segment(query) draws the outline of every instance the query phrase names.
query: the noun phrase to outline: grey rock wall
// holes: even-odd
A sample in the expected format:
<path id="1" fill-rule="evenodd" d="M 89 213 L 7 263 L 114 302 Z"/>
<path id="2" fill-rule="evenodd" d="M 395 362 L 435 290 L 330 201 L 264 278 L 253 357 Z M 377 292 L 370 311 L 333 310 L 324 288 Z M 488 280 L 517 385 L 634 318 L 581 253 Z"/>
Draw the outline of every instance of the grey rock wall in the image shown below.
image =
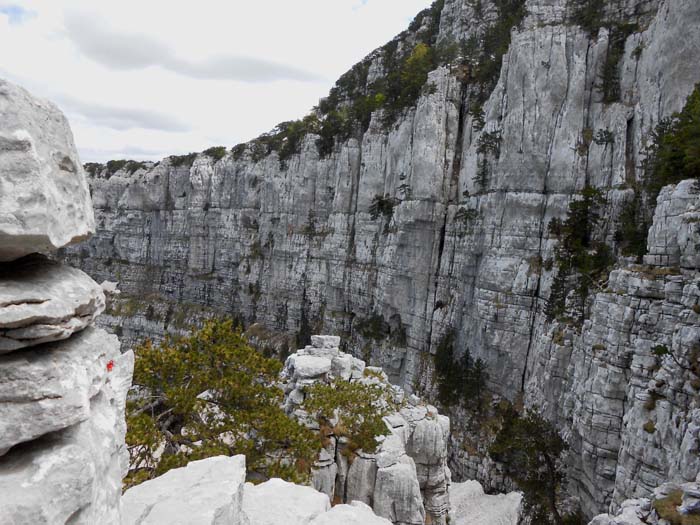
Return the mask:
<path id="1" fill-rule="evenodd" d="M 98 280 L 116 280 L 133 307 L 109 317 L 108 324 L 124 333 L 127 349 L 140 338 L 182 328 L 177 320 L 196 320 L 201 308 L 232 315 L 277 334 L 333 333 L 342 336 L 347 351 L 384 368 L 390 379 L 408 389 L 431 390 L 431 355 L 449 330 L 455 330 L 457 346 L 486 361 L 494 391 L 513 400 L 523 393 L 526 403 L 542 407 L 571 440 L 572 491 L 580 497 L 587 516 L 651 489 L 670 477 L 694 477 L 680 468 L 693 445 L 693 396 L 682 376 L 666 382 L 656 413 L 642 413 L 649 382 L 659 372 L 678 377 L 668 360 L 655 372 L 649 347 L 665 343 L 683 355 L 694 336 L 697 253 L 694 229 L 681 229 L 677 208 L 698 200 L 690 191 L 672 198 L 664 192 L 650 237 L 649 267 L 635 268 L 622 258 L 607 287 L 591 299 L 587 322 L 580 334 L 546 322 L 544 311 L 555 271 L 547 269 L 556 242 L 546 228 L 552 218 L 565 216 L 571 198 L 588 184 L 601 189 L 608 200 L 599 234 L 612 244 L 619 210 L 641 178 L 640 162 L 651 132 L 658 121 L 681 108 L 700 76 L 696 65 L 700 50 L 700 4 L 694 0 L 612 0 L 606 3 L 607 18 L 639 25 L 627 40 L 620 63 L 620 102 L 605 103 L 598 86 L 611 39 L 606 27 L 593 36 L 571 22 L 571 7 L 566 0 L 528 0 L 528 17 L 514 33 L 495 88 L 484 105 L 485 127 L 479 132 L 470 114 L 472 95 L 458 80 L 459 70 L 446 66 L 430 73 L 431 88 L 387 132 L 376 113 L 366 134 L 339 144 L 329 158 L 319 158 L 314 136 L 307 137 L 300 152 L 281 166 L 276 153 L 256 161 L 247 151 L 237 160 L 230 154 L 217 162 L 201 154 L 191 167 L 175 167 L 169 158 L 148 169 L 95 174 L 90 180 L 97 217 L 97 233 L 89 243 L 68 251 L 67 259 Z M 441 18 L 439 39 L 480 34 L 495 14 L 491 1 L 483 1 L 485 16 L 480 22 L 469 0 L 446 0 Z M 474 182 L 480 160 L 479 143 L 484 133 L 501 134 L 500 154 L 491 158 L 484 187 Z M 372 219 L 369 207 L 377 194 L 398 199 L 391 218 Z M 488 477 L 462 457 L 458 470 L 466 477 Z M 371 55 L 370 78 L 383 68 L 380 55 Z M 659 430 L 650 435 L 639 427 L 652 418 Z M 590 140 L 598 131 L 610 133 L 611 141 Z"/>

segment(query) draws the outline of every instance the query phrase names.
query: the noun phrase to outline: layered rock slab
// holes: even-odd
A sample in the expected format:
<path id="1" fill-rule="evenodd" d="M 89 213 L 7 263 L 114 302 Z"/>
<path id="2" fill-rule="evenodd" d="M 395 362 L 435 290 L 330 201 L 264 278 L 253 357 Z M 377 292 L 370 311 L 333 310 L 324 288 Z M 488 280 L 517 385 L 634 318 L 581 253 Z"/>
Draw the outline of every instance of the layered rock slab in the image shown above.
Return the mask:
<path id="1" fill-rule="evenodd" d="M 119 342 L 116 336 L 107 333 L 101 329 L 91 327 L 67 340 L 9 354 L 0 359 L 0 453 L 6 452 L 10 447 L 74 425 L 91 417 L 91 400 L 104 389 L 120 356 Z"/>
<path id="2" fill-rule="evenodd" d="M 0 261 L 12 260 L 34 252 L 48 252 L 87 238 L 94 230 L 94 218 L 89 190 L 67 120 L 55 105 L 32 96 L 24 89 L 0 79 Z"/>
<path id="3" fill-rule="evenodd" d="M 123 514 L 122 525 L 249 525 L 242 510 L 243 500 L 243 488 L 245 480 L 245 456 L 228 457 L 220 456 L 192 462 L 185 467 L 171 470 L 157 478 L 145 482 L 126 491 L 122 499 Z"/>
<path id="4" fill-rule="evenodd" d="M 0 354 L 47 342 L 65 339 L 88 326 L 103 312 L 105 305 L 105 298 L 102 288 L 82 271 L 49 260 L 42 256 L 29 256 L 20 260 L 3 264 L 0 268 Z"/>
<path id="5" fill-rule="evenodd" d="M 78 411 L 81 422 L 14 447 L 0 459 L 0 523 L 10 523 L 16 525 L 51 525 L 59 523 L 70 523 L 74 525 L 120 525 L 120 507 L 121 483 L 127 458 L 124 440 L 126 429 L 124 418 L 126 394 L 131 383 L 134 356 L 132 352 L 113 356 L 112 371 L 105 377 L 100 373 L 96 379 L 96 391 Z M 119 348 L 117 339 L 97 329 L 90 329 L 77 344 L 83 344 L 87 350 L 96 351 L 95 343 L 102 343 L 113 350 Z M 25 416 L 14 414 L 8 417 L 36 418 L 40 423 L 33 428 L 33 433 L 40 431 L 47 417 L 38 412 L 33 411 Z M 7 404 L 3 402 L 0 407 L 5 412 L 0 418 L 1 423 L 7 425 Z M 21 419 L 11 420 L 25 430 L 30 423 Z M 52 424 L 50 428 L 69 424 L 70 418 L 62 424 Z M 4 427 L 0 435 L 5 436 L 8 430 Z"/>

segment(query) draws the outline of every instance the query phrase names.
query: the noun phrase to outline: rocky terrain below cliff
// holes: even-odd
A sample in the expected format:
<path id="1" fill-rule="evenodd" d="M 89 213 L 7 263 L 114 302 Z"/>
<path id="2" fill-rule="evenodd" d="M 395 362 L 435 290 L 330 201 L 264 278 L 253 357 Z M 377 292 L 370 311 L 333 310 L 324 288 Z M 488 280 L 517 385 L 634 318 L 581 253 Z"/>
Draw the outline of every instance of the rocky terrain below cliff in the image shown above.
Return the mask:
<path id="1" fill-rule="evenodd" d="M 699 236 L 700 194 L 694 181 L 673 181 L 656 196 L 643 196 L 643 212 L 630 221 L 629 212 L 645 184 L 644 162 L 657 125 L 682 108 L 699 80 L 700 6 L 695 0 L 528 0 L 524 2 L 445 0 L 417 18 L 408 31 L 372 54 L 341 79 L 314 118 L 285 125 L 269 135 L 232 149 L 214 148 L 202 154 L 167 158 L 156 164 L 120 162 L 88 167 L 98 229 L 91 241 L 66 251 L 64 258 L 98 280 L 118 281 L 123 295 L 111 304 L 101 323 L 121 335 L 126 349 L 144 337 L 158 338 L 212 315 L 234 316 L 255 327 L 255 338 L 291 350 L 306 344 L 311 333 L 337 333 L 347 342 L 343 350 L 383 368 L 391 381 L 429 396 L 436 394 L 432 357 L 450 336 L 456 352 L 484 361 L 493 394 L 540 409 L 569 442 L 569 490 L 589 517 L 632 498 L 646 497 L 665 481 L 694 482 L 700 467 L 700 411 L 695 363 L 700 339 Z M 598 189 L 602 204 L 590 235 L 612 263 L 590 282 L 566 281 L 559 255 L 562 242 L 552 220 L 563 221 L 591 189 Z M 450 464 L 456 479 L 478 478 L 493 489 L 504 485 L 478 447 L 452 447 Z M 412 92 L 391 95 L 396 75 L 408 82 L 428 51 L 436 53 L 425 82 Z M 631 224 L 642 231 L 644 258 L 629 252 L 623 231 Z M 462 430 L 453 423 L 453 442 L 464 443 Z M 357 114 L 350 131 L 344 129 L 348 113 Z"/>

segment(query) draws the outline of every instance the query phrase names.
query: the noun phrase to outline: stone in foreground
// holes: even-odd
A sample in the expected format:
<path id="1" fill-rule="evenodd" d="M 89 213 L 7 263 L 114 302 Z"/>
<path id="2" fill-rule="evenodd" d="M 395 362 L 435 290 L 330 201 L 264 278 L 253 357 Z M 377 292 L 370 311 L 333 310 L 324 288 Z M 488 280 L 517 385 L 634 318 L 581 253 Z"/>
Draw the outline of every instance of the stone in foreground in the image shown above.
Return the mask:
<path id="1" fill-rule="evenodd" d="M 242 510 L 243 489 L 245 478 L 245 456 L 218 456 L 190 463 L 185 467 L 171 470 L 159 477 L 132 488 L 125 492 L 122 499 L 122 525 L 247 525 Z"/>
<path id="2" fill-rule="evenodd" d="M 93 400 L 101 391 L 112 375 L 119 373 L 118 361 L 120 356 L 118 339 L 102 330 L 91 327 L 67 340 L 7 355 L 0 360 L 0 455 L 17 444 L 32 440 L 51 432 L 64 429 L 86 420 L 90 417 Z M 112 371 L 107 366 L 110 360 L 113 364 Z"/>
<path id="3" fill-rule="evenodd" d="M 481 485 L 476 481 L 468 481 L 463 483 L 452 484 L 450 488 L 450 500 L 452 504 L 450 515 L 450 524 L 455 525 L 518 525 L 520 517 L 522 494 L 515 492 L 509 494 L 491 495 L 486 495 Z"/>
<path id="4" fill-rule="evenodd" d="M 32 256 L 4 265 L 0 273 L 0 354 L 26 347 L 64 339 L 90 325 L 105 308 L 105 297 L 101 287 L 82 271 L 49 260 L 42 256 Z"/>
<path id="5" fill-rule="evenodd" d="M 375 515 L 369 506 L 361 502 L 355 501 L 348 505 L 343 504 L 335 506 L 329 511 L 312 520 L 309 525 L 391 525 L 391 522 L 386 519 Z"/>
<path id="6" fill-rule="evenodd" d="M 48 434 L 31 442 L 18 445 L 0 458 L 0 523 L 18 525 L 49 525 L 69 523 L 73 525 L 120 525 L 120 501 L 122 486 L 121 462 L 126 459 L 124 409 L 127 391 L 131 383 L 134 357 L 132 351 L 115 357 L 112 373 L 89 403 L 89 418 L 69 428 Z M 116 340 L 111 345 L 118 348 Z"/>
<path id="7" fill-rule="evenodd" d="M 26 90 L 0 79 L 0 261 L 12 260 L 34 252 L 48 252 L 85 239 L 94 231 L 94 219 L 91 200 L 85 175 L 78 156 L 67 120 L 54 104 L 32 97 Z"/>
<path id="8" fill-rule="evenodd" d="M 251 525 L 307 525 L 315 518 L 330 509 L 330 502 L 327 496 L 310 487 L 297 485 L 275 478 L 258 485 L 246 484 L 243 499 L 243 509 Z"/>

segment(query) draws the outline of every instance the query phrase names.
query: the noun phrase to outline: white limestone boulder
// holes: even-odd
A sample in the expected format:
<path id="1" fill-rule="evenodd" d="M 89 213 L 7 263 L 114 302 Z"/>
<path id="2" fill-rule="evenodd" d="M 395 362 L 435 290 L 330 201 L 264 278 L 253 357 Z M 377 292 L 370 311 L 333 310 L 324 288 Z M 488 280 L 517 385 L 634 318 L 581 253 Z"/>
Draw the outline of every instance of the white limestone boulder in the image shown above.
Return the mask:
<path id="1" fill-rule="evenodd" d="M 48 433 L 67 428 L 91 417 L 91 404 L 114 373 L 122 373 L 117 370 L 120 355 L 118 338 L 100 329 L 90 327 L 67 340 L 44 345 L 40 347 L 0 356 L 0 455 L 17 444 L 35 439 Z"/>
<path id="2" fill-rule="evenodd" d="M 297 379 L 303 379 L 316 378 L 327 374 L 331 369 L 331 360 L 327 358 L 309 355 L 294 355 L 289 358 L 294 371 L 294 377 Z"/>
<path id="3" fill-rule="evenodd" d="M 518 492 L 496 495 L 486 495 L 481 485 L 476 481 L 469 481 L 462 483 L 455 483 L 450 486 L 449 496 L 452 507 L 449 516 L 451 525 L 518 525 L 520 517 L 522 500 L 522 495 Z"/>
<path id="4" fill-rule="evenodd" d="M 315 518 L 330 509 L 330 502 L 327 495 L 318 492 L 311 487 L 296 485 L 276 478 L 274 478 L 266 482 L 256 485 L 246 483 L 244 491 L 243 504 L 244 511 L 251 525 L 307 525 Z"/>
<path id="5" fill-rule="evenodd" d="M 345 491 L 347 501 L 360 501 L 370 505 L 374 497 L 374 488 L 376 483 L 377 467 L 375 456 L 364 454 L 361 450 L 349 466 L 346 478 Z"/>
<path id="6" fill-rule="evenodd" d="M 219 456 L 189 463 L 186 467 L 171 470 L 159 477 L 136 486 L 126 491 L 122 498 L 122 525 L 248 525 L 242 510 L 243 490 L 245 479 L 245 457 L 240 455 L 232 457 Z"/>
<path id="7" fill-rule="evenodd" d="M 391 522 L 386 519 L 375 515 L 370 507 L 363 503 L 358 501 L 354 501 L 348 505 L 344 504 L 335 506 L 329 511 L 319 516 L 310 522 L 310 525 L 391 525 Z"/>
<path id="8" fill-rule="evenodd" d="M 34 252 L 48 252 L 89 237 L 94 231 L 94 219 L 90 195 L 85 175 L 78 156 L 68 122 L 59 109 L 51 103 L 35 98 L 25 90 L 4 80 L 0 80 L 0 261 L 12 260 Z"/>
<path id="9" fill-rule="evenodd" d="M 26 347 L 68 338 L 72 334 L 89 326 L 105 307 L 105 297 L 101 287 L 82 271 L 49 260 L 41 256 L 31 256 L 5 265 L 0 272 L 0 354 Z"/>
<path id="10" fill-rule="evenodd" d="M 131 383 L 134 357 L 132 351 L 115 357 L 113 370 L 98 392 L 90 401 L 89 418 L 71 427 L 14 447 L 0 459 L 0 523 L 19 525 L 48 525 L 68 523 L 75 525 L 120 525 L 120 500 L 122 488 L 123 462 L 127 453 L 124 444 L 125 431 L 124 410 L 127 391 Z"/>
<path id="11" fill-rule="evenodd" d="M 655 524 L 659 522 L 653 514 L 650 500 L 643 498 L 641 499 L 633 499 L 624 501 L 617 515 L 603 514 L 594 517 L 589 523 L 589 525 L 640 525 Z"/>

